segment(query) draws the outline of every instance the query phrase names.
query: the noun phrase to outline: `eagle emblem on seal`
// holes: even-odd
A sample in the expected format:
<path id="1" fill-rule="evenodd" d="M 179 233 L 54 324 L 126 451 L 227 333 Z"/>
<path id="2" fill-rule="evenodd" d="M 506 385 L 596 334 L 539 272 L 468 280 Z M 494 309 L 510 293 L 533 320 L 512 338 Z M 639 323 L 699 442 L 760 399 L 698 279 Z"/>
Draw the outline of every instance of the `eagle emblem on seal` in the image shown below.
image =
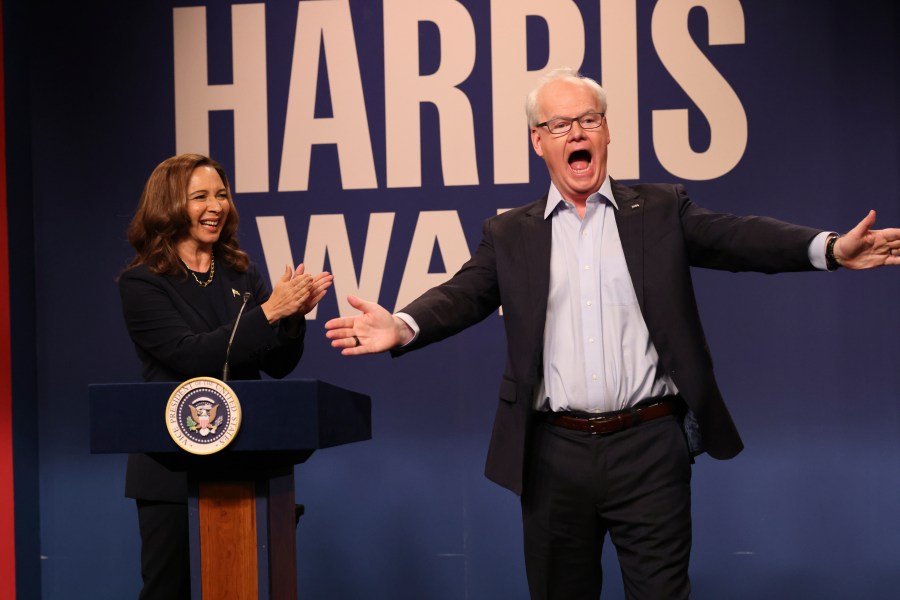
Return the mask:
<path id="1" fill-rule="evenodd" d="M 223 422 L 222 416 L 216 417 L 219 405 L 210 398 L 202 396 L 192 401 L 189 405 L 191 415 L 186 418 L 186 425 L 190 431 L 196 432 L 205 437 L 211 433 L 215 433 L 218 426 Z"/>

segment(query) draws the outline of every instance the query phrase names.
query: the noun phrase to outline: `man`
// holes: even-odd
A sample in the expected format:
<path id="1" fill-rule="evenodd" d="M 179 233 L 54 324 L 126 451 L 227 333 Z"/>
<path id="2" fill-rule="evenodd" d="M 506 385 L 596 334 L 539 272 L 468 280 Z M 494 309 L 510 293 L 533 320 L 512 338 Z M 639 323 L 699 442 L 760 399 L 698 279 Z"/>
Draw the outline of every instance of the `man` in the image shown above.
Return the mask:
<path id="1" fill-rule="evenodd" d="M 872 230 L 874 211 L 844 237 L 765 218 L 714 214 L 691 203 L 681 185 L 620 185 L 608 177 L 606 167 L 609 138 L 605 93 L 597 83 L 567 68 L 545 75 L 526 103 L 534 151 L 546 161 L 552 185 L 546 198 L 487 220 L 477 252 L 449 281 L 429 291 L 394 316 L 375 304 L 350 296 L 349 301 L 362 315 L 328 321 L 326 334 L 345 356 L 390 350 L 400 354 L 446 338 L 492 314 L 502 303 L 508 346 L 508 356 L 486 465 L 486 477 L 521 495 L 528 583 L 532 598 L 597 599 L 602 585 L 600 558 L 603 539 L 608 532 L 616 548 L 628 597 L 636 600 L 688 598 L 690 591 L 688 568 L 691 540 L 690 492 L 691 456 L 704 450 L 717 459 L 732 458 L 743 446 L 716 384 L 692 288 L 689 266 L 741 271 L 780 272 L 845 267 L 859 269 L 899 263 L 900 229 Z"/>

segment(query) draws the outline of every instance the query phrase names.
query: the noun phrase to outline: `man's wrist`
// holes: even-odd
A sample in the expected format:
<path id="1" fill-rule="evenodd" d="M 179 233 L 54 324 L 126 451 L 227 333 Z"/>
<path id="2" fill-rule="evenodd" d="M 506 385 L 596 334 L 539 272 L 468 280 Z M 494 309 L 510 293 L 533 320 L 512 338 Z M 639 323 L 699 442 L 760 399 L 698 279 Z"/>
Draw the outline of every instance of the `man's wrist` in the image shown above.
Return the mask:
<path id="1" fill-rule="evenodd" d="M 405 313 L 397 313 L 393 315 L 394 323 L 399 341 L 398 347 L 403 347 L 414 341 L 418 334 L 418 327 L 413 318 Z"/>

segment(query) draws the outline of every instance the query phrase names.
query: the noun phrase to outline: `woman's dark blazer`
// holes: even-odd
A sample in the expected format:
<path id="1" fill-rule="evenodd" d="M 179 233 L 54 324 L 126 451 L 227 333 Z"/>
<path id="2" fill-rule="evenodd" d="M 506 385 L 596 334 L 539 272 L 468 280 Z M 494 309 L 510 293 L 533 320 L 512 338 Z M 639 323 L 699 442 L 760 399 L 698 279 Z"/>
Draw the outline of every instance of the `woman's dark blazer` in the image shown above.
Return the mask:
<path id="1" fill-rule="evenodd" d="M 221 377 L 228 341 L 245 292 L 251 293 L 233 341 L 229 359 L 230 379 L 259 379 L 261 371 L 275 378 L 284 377 L 295 368 L 302 354 L 305 320 L 291 336 L 282 325 L 270 326 L 260 305 L 271 296 L 256 266 L 252 264 L 245 273 L 229 268 L 220 258 L 212 284 L 201 288 L 192 276 L 184 277 L 153 274 L 144 264 L 127 270 L 119 277 L 119 288 L 127 328 L 142 364 L 144 381 L 177 382 L 200 376 Z M 188 495 L 185 474 L 170 471 L 147 455 L 130 455 L 126 477 L 126 496 L 143 500 L 184 502 Z"/>

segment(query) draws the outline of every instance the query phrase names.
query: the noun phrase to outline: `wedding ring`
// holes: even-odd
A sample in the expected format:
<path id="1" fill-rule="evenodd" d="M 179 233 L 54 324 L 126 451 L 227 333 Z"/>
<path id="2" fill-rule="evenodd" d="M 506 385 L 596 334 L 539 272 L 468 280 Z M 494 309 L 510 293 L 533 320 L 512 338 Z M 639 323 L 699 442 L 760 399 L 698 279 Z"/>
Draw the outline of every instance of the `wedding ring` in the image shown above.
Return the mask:
<path id="1" fill-rule="evenodd" d="M 355 341 L 355 346 L 353 347 L 357 347 L 361 345 L 361 343 L 358 337 L 354 335 L 353 338 Z"/>

